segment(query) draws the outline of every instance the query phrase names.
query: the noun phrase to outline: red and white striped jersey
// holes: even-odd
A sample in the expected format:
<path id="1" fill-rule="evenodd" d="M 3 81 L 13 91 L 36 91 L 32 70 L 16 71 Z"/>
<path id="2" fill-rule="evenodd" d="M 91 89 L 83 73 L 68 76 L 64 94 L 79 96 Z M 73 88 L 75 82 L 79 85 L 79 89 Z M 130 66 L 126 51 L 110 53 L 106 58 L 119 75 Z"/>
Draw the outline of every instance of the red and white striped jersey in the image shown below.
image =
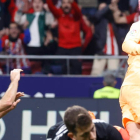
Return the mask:
<path id="1" fill-rule="evenodd" d="M 104 49 L 104 53 L 107 55 L 119 55 L 119 51 L 117 41 L 115 36 L 114 33 L 113 29 L 112 24 L 109 23 L 107 29 L 107 35 L 106 44 Z"/>

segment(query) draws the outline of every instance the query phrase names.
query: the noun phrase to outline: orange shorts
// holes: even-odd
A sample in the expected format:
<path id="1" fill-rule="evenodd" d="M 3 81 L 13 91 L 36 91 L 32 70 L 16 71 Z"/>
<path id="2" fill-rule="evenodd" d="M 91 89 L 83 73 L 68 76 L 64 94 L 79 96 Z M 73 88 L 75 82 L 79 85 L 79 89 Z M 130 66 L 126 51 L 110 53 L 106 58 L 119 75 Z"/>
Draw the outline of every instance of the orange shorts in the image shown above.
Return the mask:
<path id="1" fill-rule="evenodd" d="M 135 122 L 136 123 L 140 123 L 140 86 L 123 86 L 121 89 L 120 99 L 119 99 L 121 110 L 122 108 L 122 117 L 123 117 L 122 119 L 123 125 L 126 129 L 126 124 L 131 121 Z"/>
<path id="2" fill-rule="evenodd" d="M 124 86 L 121 88 L 121 92 L 119 100 L 121 109 L 122 109 L 122 118 L 123 116 L 122 121 L 123 125 L 126 129 L 126 124 L 131 121 L 135 122 L 136 123 L 140 123 L 140 86 Z"/>

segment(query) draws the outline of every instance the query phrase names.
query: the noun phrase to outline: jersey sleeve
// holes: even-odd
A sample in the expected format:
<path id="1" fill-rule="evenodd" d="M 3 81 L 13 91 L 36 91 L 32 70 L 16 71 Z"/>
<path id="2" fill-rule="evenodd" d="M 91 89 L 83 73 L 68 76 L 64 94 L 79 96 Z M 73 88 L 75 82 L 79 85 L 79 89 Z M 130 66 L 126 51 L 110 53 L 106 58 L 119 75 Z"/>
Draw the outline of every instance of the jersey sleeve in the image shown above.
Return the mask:
<path id="1" fill-rule="evenodd" d="M 140 22 L 136 22 L 138 23 L 134 23 L 131 27 L 130 30 L 126 36 L 125 40 L 124 41 L 122 46 L 122 50 L 128 54 L 135 55 L 139 55 L 140 53 L 140 43 L 139 45 L 140 39 Z"/>
<path id="2" fill-rule="evenodd" d="M 135 20 L 136 13 L 132 13 L 134 14 L 131 14 L 127 16 L 126 15 L 127 24 L 135 23 L 134 22 L 134 18 Z"/>
<path id="3" fill-rule="evenodd" d="M 47 3 L 50 10 L 53 14 L 55 17 L 55 18 L 59 18 L 61 15 L 62 14 L 60 9 L 56 8 L 57 7 L 53 4 L 52 0 L 47 0 Z"/>

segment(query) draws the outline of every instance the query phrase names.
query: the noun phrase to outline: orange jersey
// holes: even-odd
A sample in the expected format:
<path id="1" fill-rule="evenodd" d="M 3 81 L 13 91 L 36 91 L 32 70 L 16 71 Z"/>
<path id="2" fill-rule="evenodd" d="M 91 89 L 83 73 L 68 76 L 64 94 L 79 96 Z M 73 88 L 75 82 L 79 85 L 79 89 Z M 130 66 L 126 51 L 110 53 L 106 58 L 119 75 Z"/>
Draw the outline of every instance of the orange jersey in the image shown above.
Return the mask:
<path id="1" fill-rule="evenodd" d="M 128 60 L 128 65 L 129 65 L 124 81 L 122 86 L 129 85 L 138 85 L 139 87 L 140 83 L 140 21 L 135 23 L 131 26 L 130 30 L 127 35 L 123 43 L 122 47 L 123 51 L 127 53 L 129 57 Z"/>

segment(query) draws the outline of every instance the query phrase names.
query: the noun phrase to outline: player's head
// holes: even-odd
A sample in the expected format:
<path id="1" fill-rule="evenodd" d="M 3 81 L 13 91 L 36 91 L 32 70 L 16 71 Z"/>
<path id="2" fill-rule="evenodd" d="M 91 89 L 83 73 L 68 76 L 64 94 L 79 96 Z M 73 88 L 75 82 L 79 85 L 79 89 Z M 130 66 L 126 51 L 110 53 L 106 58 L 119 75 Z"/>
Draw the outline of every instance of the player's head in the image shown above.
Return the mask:
<path id="1" fill-rule="evenodd" d="M 65 14 L 69 14 L 71 10 L 71 4 L 70 0 L 62 0 L 62 6 L 61 7 L 63 11 Z"/>
<path id="2" fill-rule="evenodd" d="M 35 12 L 41 12 L 43 9 L 43 3 L 44 5 L 43 0 L 33 0 L 33 8 Z"/>
<path id="3" fill-rule="evenodd" d="M 106 86 L 115 87 L 115 86 L 117 82 L 115 76 L 111 75 L 113 74 L 109 74 L 105 76 L 104 77 L 103 83 L 105 87 Z"/>
<path id="4" fill-rule="evenodd" d="M 69 107 L 66 111 L 64 116 L 64 120 L 65 124 L 67 127 L 69 131 L 68 136 L 73 140 L 96 140 L 96 130 L 95 126 L 92 122 L 92 121 L 91 117 L 86 109 L 82 107 L 78 106 L 71 106 L 73 107 Z"/>
<path id="5" fill-rule="evenodd" d="M 13 39 L 19 38 L 18 37 L 20 32 L 19 27 L 17 24 L 18 23 L 13 23 L 15 22 L 11 23 L 10 22 L 9 29 L 9 36 Z"/>

